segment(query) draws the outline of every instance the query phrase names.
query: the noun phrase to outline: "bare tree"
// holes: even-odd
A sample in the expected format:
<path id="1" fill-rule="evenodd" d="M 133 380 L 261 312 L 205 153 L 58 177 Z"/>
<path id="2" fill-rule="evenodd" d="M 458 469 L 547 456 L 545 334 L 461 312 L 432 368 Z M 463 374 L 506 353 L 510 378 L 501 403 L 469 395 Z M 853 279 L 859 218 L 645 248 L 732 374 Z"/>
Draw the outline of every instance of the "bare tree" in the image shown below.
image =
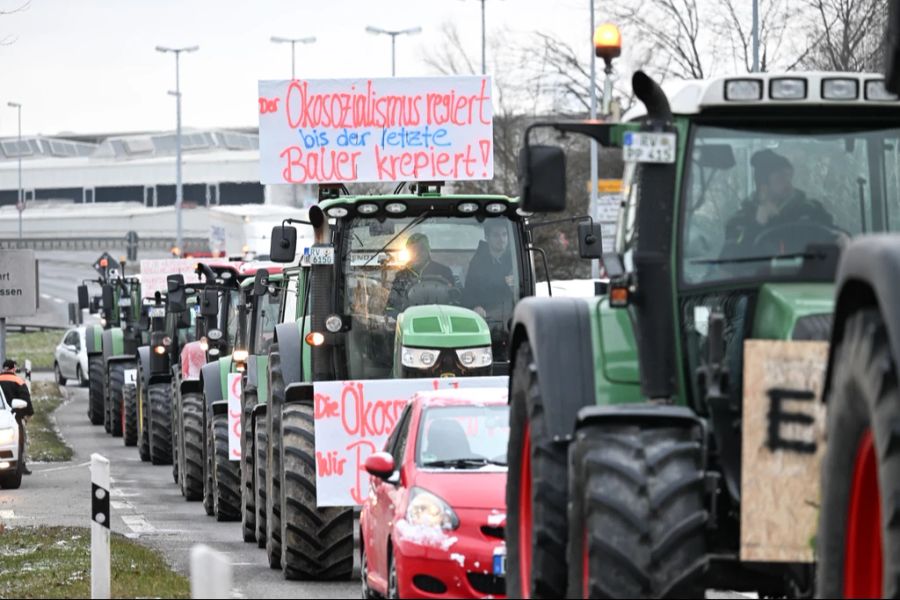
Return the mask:
<path id="1" fill-rule="evenodd" d="M 805 16 L 808 50 L 799 62 L 800 66 L 813 69 L 856 72 L 863 71 L 881 71 L 884 60 L 884 36 L 889 0 L 805 0 Z"/>
<path id="2" fill-rule="evenodd" d="M 759 63 L 760 70 L 765 72 L 774 68 L 787 68 L 796 62 L 798 49 L 787 34 L 792 27 L 796 27 L 798 17 L 802 14 L 802 7 L 794 0 L 760 0 L 759 33 L 760 58 Z M 750 3 L 738 0 L 716 0 L 718 11 L 711 24 L 719 47 L 730 46 L 732 68 L 751 71 L 753 63 L 752 32 L 752 8 Z"/>
<path id="3" fill-rule="evenodd" d="M 30 7 L 31 0 L 26 0 L 9 9 L 0 7 L 0 16 L 5 16 L 21 12 L 26 10 Z M 11 34 L 0 34 L 0 46 L 12 45 L 17 39 L 17 37 Z"/>

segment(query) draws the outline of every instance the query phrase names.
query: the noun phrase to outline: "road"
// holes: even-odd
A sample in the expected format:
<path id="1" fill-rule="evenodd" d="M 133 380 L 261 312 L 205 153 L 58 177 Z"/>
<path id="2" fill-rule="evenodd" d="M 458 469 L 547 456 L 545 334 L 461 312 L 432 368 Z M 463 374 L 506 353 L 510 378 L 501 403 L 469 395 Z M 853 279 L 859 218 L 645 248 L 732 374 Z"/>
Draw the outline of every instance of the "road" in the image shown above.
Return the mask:
<path id="1" fill-rule="evenodd" d="M 102 427 L 90 426 L 87 415 L 87 390 L 69 385 L 64 388 L 69 400 L 56 413 L 58 426 L 64 438 L 76 452 L 71 463 L 32 464 L 33 475 L 25 478 L 20 490 L 0 490 L 0 520 L 13 526 L 42 525 L 90 526 L 90 493 L 89 460 L 92 453 L 100 453 L 111 461 L 112 484 L 111 493 L 113 530 L 159 550 L 176 570 L 188 575 L 190 549 L 195 543 L 202 542 L 227 555 L 232 562 L 235 592 L 245 597 L 324 598 L 359 597 L 359 580 L 337 583 L 290 582 L 284 580 L 280 571 L 273 571 L 268 566 L 264 551 L 251 544 L 241 542 L 240 523 L 219 523 L 206 515 L 200 503 L 185 501 L 173 483 L 171 466 L 155 466 L 140 461 L 136 448 L 125 448 L 120 438 L 113 438 L 105 434 Z"/>

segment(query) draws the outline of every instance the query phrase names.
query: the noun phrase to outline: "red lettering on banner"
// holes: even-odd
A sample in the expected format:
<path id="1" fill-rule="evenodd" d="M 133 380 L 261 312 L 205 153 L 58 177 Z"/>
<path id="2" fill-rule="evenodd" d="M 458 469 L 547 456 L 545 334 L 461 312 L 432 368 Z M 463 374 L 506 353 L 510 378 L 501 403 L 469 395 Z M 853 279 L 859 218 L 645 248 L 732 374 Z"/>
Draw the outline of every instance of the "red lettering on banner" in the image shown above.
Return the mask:
<path id="1" fill-rule="evenodd" d="M 320 477 L 342 476 L 344 472 L 344 466 L 348 460 L 344 458 L 340 458 L 337 451 L 330 451 L 325 454 L 316 451 L 317 472 Z"/>
<path id="2" fill-rule="evenodd" d="M 259 108 L 260 114 L 265 114 L 275 112 L 277 112 L 278 108 L 278 103 L 280 99 L 278 98 L 271 99 L 260 97 L 259 100 Z"/>
<path id="3" fill-rule="evenodd" d="M 386 153 L 378 145 L 374 146 L 376 171 L 379 180 L 394 181 L 408 179 L 416 179 L 445 178 L 458 179 L 463 175 L 467 178 L 473 178 L 475 174 L 475 164 L 477 160 L 473 157 L 472 146 L 468 144 L 464 152 L 455 152 L 451 153 L 432 150 L 412 152 L 408 151 L 395 154 Z"/>
<path id="4" fill-rule="evenodd" d="M 314 403 L 315 409 L 314 414 L 314 418 L 318 420 L 336 417 L 340 416 L 340 404 L 336 401 L 332 401 L 328 395 L 318 393 L 314 395 Z"/>
<path id="5" fill-rule="evenodd" d="M 312 151 L 307 151 L 298 146 L 290 146 L 280 153 L 280 157 L 286 160 L 286 164 L 282 172 L 283 180 L 288 183 L 304 183 L 309 180 L 316 181 L 352 181 L 358 179 L 358 159 L 362 152 L 349 152 L 341 150 L 329 150 L 323 147 L 318 148 Z"/>
<path id="6" fill-rule="evenodd" d="M 399 415 L 407 403 L 407 399 L 391 399 L 366 402 L 364 396 L 364 387 L 362 383 L 354 382 L 347 382 L 342 391 L 340 403 L 341 420 L 343 429 L 348 435 L 362 438 L 383 436 L 391 432 L 398 419 Z"/>
<path id="7" fill-rule="evenodd" d="M 364 480 L 368 476 L 365 470 L 365 461 L 369 455 L 375 452 L 376 448 L 374 444 L 367 440 L 359 440 L 347 446 L 347 451 L 355 451 L 356 471 L 354 486 L 350 489 L 350 493 L 356 504 L 361 504 L 365 501 L 362 492 Z"/>

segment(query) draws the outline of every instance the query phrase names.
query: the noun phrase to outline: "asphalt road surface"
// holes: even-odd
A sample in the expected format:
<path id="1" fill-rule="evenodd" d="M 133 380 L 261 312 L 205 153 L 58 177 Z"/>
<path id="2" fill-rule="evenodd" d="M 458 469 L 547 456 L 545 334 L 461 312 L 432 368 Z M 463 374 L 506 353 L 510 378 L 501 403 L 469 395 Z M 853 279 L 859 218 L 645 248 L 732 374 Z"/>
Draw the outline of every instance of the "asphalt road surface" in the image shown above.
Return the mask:
<path id="1" fill-rule="evenodd" d="M 160 550 L 175 569 L 188 576 L 190 550 L 195 543 L 203 543 L 227 555 L 232 562 L 235 593 L 251 598 L 273 597 L 294 598 L 354 598 L 359 596 L 358 569 L 352 581 L 333 583 L 292 582 L 284 580 L 281 571 L 269 569 L 264 551 L 241 540 L 240 523 L 219 523 L 207 516 L 199 502 L 186 502 L 173 482 L 171 466 L 154 466 L 140 461 L 137 449 L 124 447 L 121 438 L 112 438 L 99 426 L 91 426 L 87 417 L 87 390 L 70 385 L 65 388 L 69 401 L 56 412 L 58 426 L 64 438 L 76 452 L 71 463 L 32 464 L 33 475 L 25 478 L 20 490 L 0 490 L 0 519 L 11 526 L 44 525 L 90 526 L 90 488 L 89 462 L 91 453 L 100 453 L 111 461 L 112 530 Z"/>

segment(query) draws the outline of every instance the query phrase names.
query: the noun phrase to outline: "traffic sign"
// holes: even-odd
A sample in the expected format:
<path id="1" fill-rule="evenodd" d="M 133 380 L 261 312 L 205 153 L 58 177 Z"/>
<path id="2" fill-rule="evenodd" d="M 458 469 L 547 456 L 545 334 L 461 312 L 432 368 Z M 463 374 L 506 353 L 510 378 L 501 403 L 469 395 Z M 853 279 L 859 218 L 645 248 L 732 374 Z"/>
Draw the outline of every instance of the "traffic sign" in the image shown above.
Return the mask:
<path id="1" fill-rule="evenodd" d="M 101 276 L 106 277 L 110 276 L 110 274 L 114 272 L 116 273 L 121 272 L 121 264 L 107 252 L 105 252 L 94 262 L 93 267 Z"/>

